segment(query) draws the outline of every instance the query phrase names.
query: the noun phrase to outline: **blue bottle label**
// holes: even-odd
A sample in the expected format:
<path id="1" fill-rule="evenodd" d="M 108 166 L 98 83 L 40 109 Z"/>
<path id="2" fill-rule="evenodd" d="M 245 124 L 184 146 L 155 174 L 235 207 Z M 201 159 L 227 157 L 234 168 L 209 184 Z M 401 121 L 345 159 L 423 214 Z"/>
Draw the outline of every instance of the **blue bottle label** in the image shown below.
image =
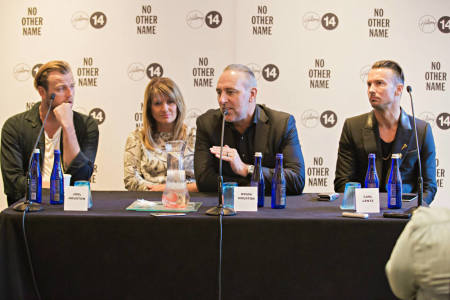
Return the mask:
<path id="1" fill-rule="evenodd" d="M 367 186 L 367 188 L 377 188 L 378 186 L 378 184 L 374 182 L 370 183 L 368 183 Z"/>
<path id="2" fill-rule="evenodd" d="M 54 196 L 54 201 L 60 201 L 60 181 L 61 180 L 57 179 L 55 180 L 54 181 L 54 191 L 53 198 Z"/>
<path id="3" fill-rule="evenodd" d="M 286 189 L 284 184 L 277 184 L 276 191 L 276 204 L 281 206 L 285 206 L 286 204 Z"/>

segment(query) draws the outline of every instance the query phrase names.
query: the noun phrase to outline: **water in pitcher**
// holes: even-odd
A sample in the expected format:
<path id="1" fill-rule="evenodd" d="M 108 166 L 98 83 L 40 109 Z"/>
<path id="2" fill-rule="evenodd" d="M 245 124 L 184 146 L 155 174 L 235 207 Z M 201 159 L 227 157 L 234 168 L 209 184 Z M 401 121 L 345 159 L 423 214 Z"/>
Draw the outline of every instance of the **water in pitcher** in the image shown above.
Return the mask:
<path id="1" fill-rule="evenodd" d="M 189 194 L 187 190 L 186 179 L 183 160 L 183 151 L 169 151 L 172 150 L 177 150 L 176 147 L 166 146 L 167 152 L 167 171 L 166 186 L 162 198 L 163 205 L 168 208 L 181 209 L 186 207 L 190 199 Z"/>

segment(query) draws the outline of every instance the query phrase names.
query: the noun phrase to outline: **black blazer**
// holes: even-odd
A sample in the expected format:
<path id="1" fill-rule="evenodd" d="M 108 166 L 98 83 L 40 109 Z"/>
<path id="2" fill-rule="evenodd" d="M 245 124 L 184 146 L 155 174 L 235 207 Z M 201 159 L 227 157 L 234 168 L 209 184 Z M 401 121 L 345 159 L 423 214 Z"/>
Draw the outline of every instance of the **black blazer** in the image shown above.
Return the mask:
<path id="1" fill-rule="evenodd" d="M 254 152 L 262 152 L 263 156 L 262 164 L 265 183 L 266 193 L 270 192 L 272 178 L 274 170 L 276 153 L 283 153 L 283 162 L 286 181 L 286 190 L 287 194 L 301 194 L 305 184 L 305 167 L 294 118 L 292 115 L 270 109 L 263 105 L 257 105 L 255 112 L 259 116 L 256 125 L 256 130 L 254 140 Z M 220 146 L 222 115 L 219 109 L 209 110 L 197 118 L 197 127 L 194 160 L 194 166 L 196 182 L 199 191 L 210 192 L 217 191 L 218 186 L 217 181 L 219 165 L 219 161 L 215 156 L 210 153 L 209 148 L 213 146 Z M 224 181 L 234 181 L 243 186 L 250 184 L 250 175 L 245 178 L 235 174 L 232 170 L 228 162 L 223 162 L 223 173 Z M 233 144 L 233 135 L 231 129 L 226 127 L 224 135 L 224 145 L 229 144 Z"/>
<path id="2" fill-rule="evenodd" d="M 38 135 L 42 122 L 39 115 L 39 111 L 40 101 L 29 110 L 13 116 L 6 121 L 2 128 L 1 145 L 1 167 L 4 185 L 4 189 L 7 199 L 9 205 L 24 197 L 26 192 L 26 182 L 28 165 L 30 156 L 33 151 L 34 142 Z M 74 111 L 73 116 L 75 130 L 80 148 L 80 152 L 73 160 L 70 165 L 66 167 L 65 172 L 72 175 L 71 181 L 72 183 L 78 180 L 89 180 L 94 170 L 94 163 L 97 151 L 99 136 L 97 121 L 91 117 Z M 45 149 L 45 136 L 43 132 L 37 146 L 40 150 L 40 165 L 42 169 Z M 63 152 L 63 133 L 61 133 L 60 148 L 62 158 Z"/>
<path id="3" fill-rule="evenodd" d="M 334 184 L 335 191 L 340 192 L 344 191 L 346 182 L 353 181 L 359 182 L 364 185 L 365 178 L 368 165 L 368 153 L 376 153 L 376 165 L 377 173 L 381 175 L 382 169 L 382 152 L 381 145 L 376 133 L 377 127 L 376 119 L 373 112 L 364 114 L 347 119 L 346 120 L 343 127 L 339 145 Z M 400 166 L 400 170 L 402 178 L 402 188 L 404 193 L 417 192 L 418 169 L 417 162 L 416 146 L 414 138 L 413 121 L 412 116 L 406 114 L 402 108 L 399 125 L 397 131 L 396 138 L 392 147 L 392 153 L 401 153 Z M 431 203 L 437 190 L 436 175 L 435 145 L 430 125 L 426 122 L 416 118 L 416 122 L 424 183 L 424 202 Z M 387 181 L 389 176 L 385 176 Z M 384 185 L 388 182 L 383 183 L 379 183 Z"/>

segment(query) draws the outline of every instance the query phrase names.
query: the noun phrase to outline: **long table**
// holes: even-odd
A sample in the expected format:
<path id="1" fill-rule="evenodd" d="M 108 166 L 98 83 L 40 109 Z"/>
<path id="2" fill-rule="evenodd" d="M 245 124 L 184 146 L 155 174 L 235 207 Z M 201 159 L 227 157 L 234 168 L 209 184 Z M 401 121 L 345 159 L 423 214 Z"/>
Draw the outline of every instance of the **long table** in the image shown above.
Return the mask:
<path id="1" fill-rule="evenodd" d="M 203 202 L 198 212 L 190 213 L 185 216 L 155 217 L 146 212 L 127 211 L 126 207 L 139 198 L 159 200 L 162 193 L 146 192 L 100 192 L 93 192 L 94 206 L 87 212 L 64 212 L 63 207 L 45 204 L 42 212 L 27 213 L 25 225 L 38 287 L 43 299 L 218 299 L 219 217 L 205 215 L 206 208 L 217 205 L 216 195 L 191 193 L 191 201 Z M 340 199 L 333 202 L 317 201 L 315 193 L 288 197 L 286 209 L 270 209 L 270 198 L 266 196 L 266 206 L 255 212 L 240 212 L 235 216 L 223 218 L 223 238 L 222 293 L 223 299 L 396 299 L 391 292 L 383 270 L 393 247 L 407 220 L 383 218 L 381 214 L 371 214 L 368 220 L 343 218 L 339 209 Z M 0 213 L 0 299 L 37 299 L 34 292 L 22 231 L 22 213 L 9 208 Z M 386 196 L 382 195 L 382 207 L 386 207 Z"/>

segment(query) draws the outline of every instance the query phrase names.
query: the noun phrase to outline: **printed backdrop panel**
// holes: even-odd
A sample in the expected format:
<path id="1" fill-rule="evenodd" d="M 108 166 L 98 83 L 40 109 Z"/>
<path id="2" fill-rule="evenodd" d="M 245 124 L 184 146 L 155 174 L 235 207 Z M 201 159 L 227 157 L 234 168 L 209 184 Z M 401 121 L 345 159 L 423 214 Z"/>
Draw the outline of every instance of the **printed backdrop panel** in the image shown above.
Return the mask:
<path id="1" fill-rule="evenodd" d="M 416 114 L 431 124 L 436 142 L 438 193 L 435 203 L 446 205 L 442 195 L 448 195 L 449 185 L 445 176 L 450 164 L 446 154 L 450 147 L 447 73 L 450 67 L 450 59 L 448 55 L 450 24 L 450 2 L 443 0 L 412 3 L 408 0 L 367 2 L 352 0 L 337 4 L 332 0 L 310 1 L 210 1 L 190 0 L 186 1 L 138 0 L 115 3 L 106 0 L 66 2 L 51 0 L 32 1 L 1 1 L 0 37 L 4 45 L 1 58 L 0 83 L 4 90 L 0 115 L 1 125 L 13 114 L 29 109 L 40 98 L 33 87 L 33 77 L 40 65 L 52 59 L 63 59 L 71 64 L 77 85 L 74 109 L 93 116 L 99 122 L 100 142 L 91 188 L 98 190 L 123 190 L 123 154 L 125 141 L 130 132 L 142 125 L 142 108 L 145 87 L 153 76 L 170 76 L 180 87 L 188 107 L 187 124 L 194 127 L 196 117 L 208 109 L 217 107 L 215 86 L 222 70 L 228 63 L 244 63 L 253 70 L 258 80 L 257 102 L 291 113 L 295 117 L 306 166 L 306 192 L 332 191 L 339 138 L 345 118 L 370 111 L 366 89 L 366 78 L 371 64 L 378 59 L 394 59 L 405 69 L 406 85 L 412 85 Z M 405 90 L 401 105 L 407 112 L 411 112 L 409 97 Z M 0 192 L 0 209 L 6 205 L 5 196 Z"/>

